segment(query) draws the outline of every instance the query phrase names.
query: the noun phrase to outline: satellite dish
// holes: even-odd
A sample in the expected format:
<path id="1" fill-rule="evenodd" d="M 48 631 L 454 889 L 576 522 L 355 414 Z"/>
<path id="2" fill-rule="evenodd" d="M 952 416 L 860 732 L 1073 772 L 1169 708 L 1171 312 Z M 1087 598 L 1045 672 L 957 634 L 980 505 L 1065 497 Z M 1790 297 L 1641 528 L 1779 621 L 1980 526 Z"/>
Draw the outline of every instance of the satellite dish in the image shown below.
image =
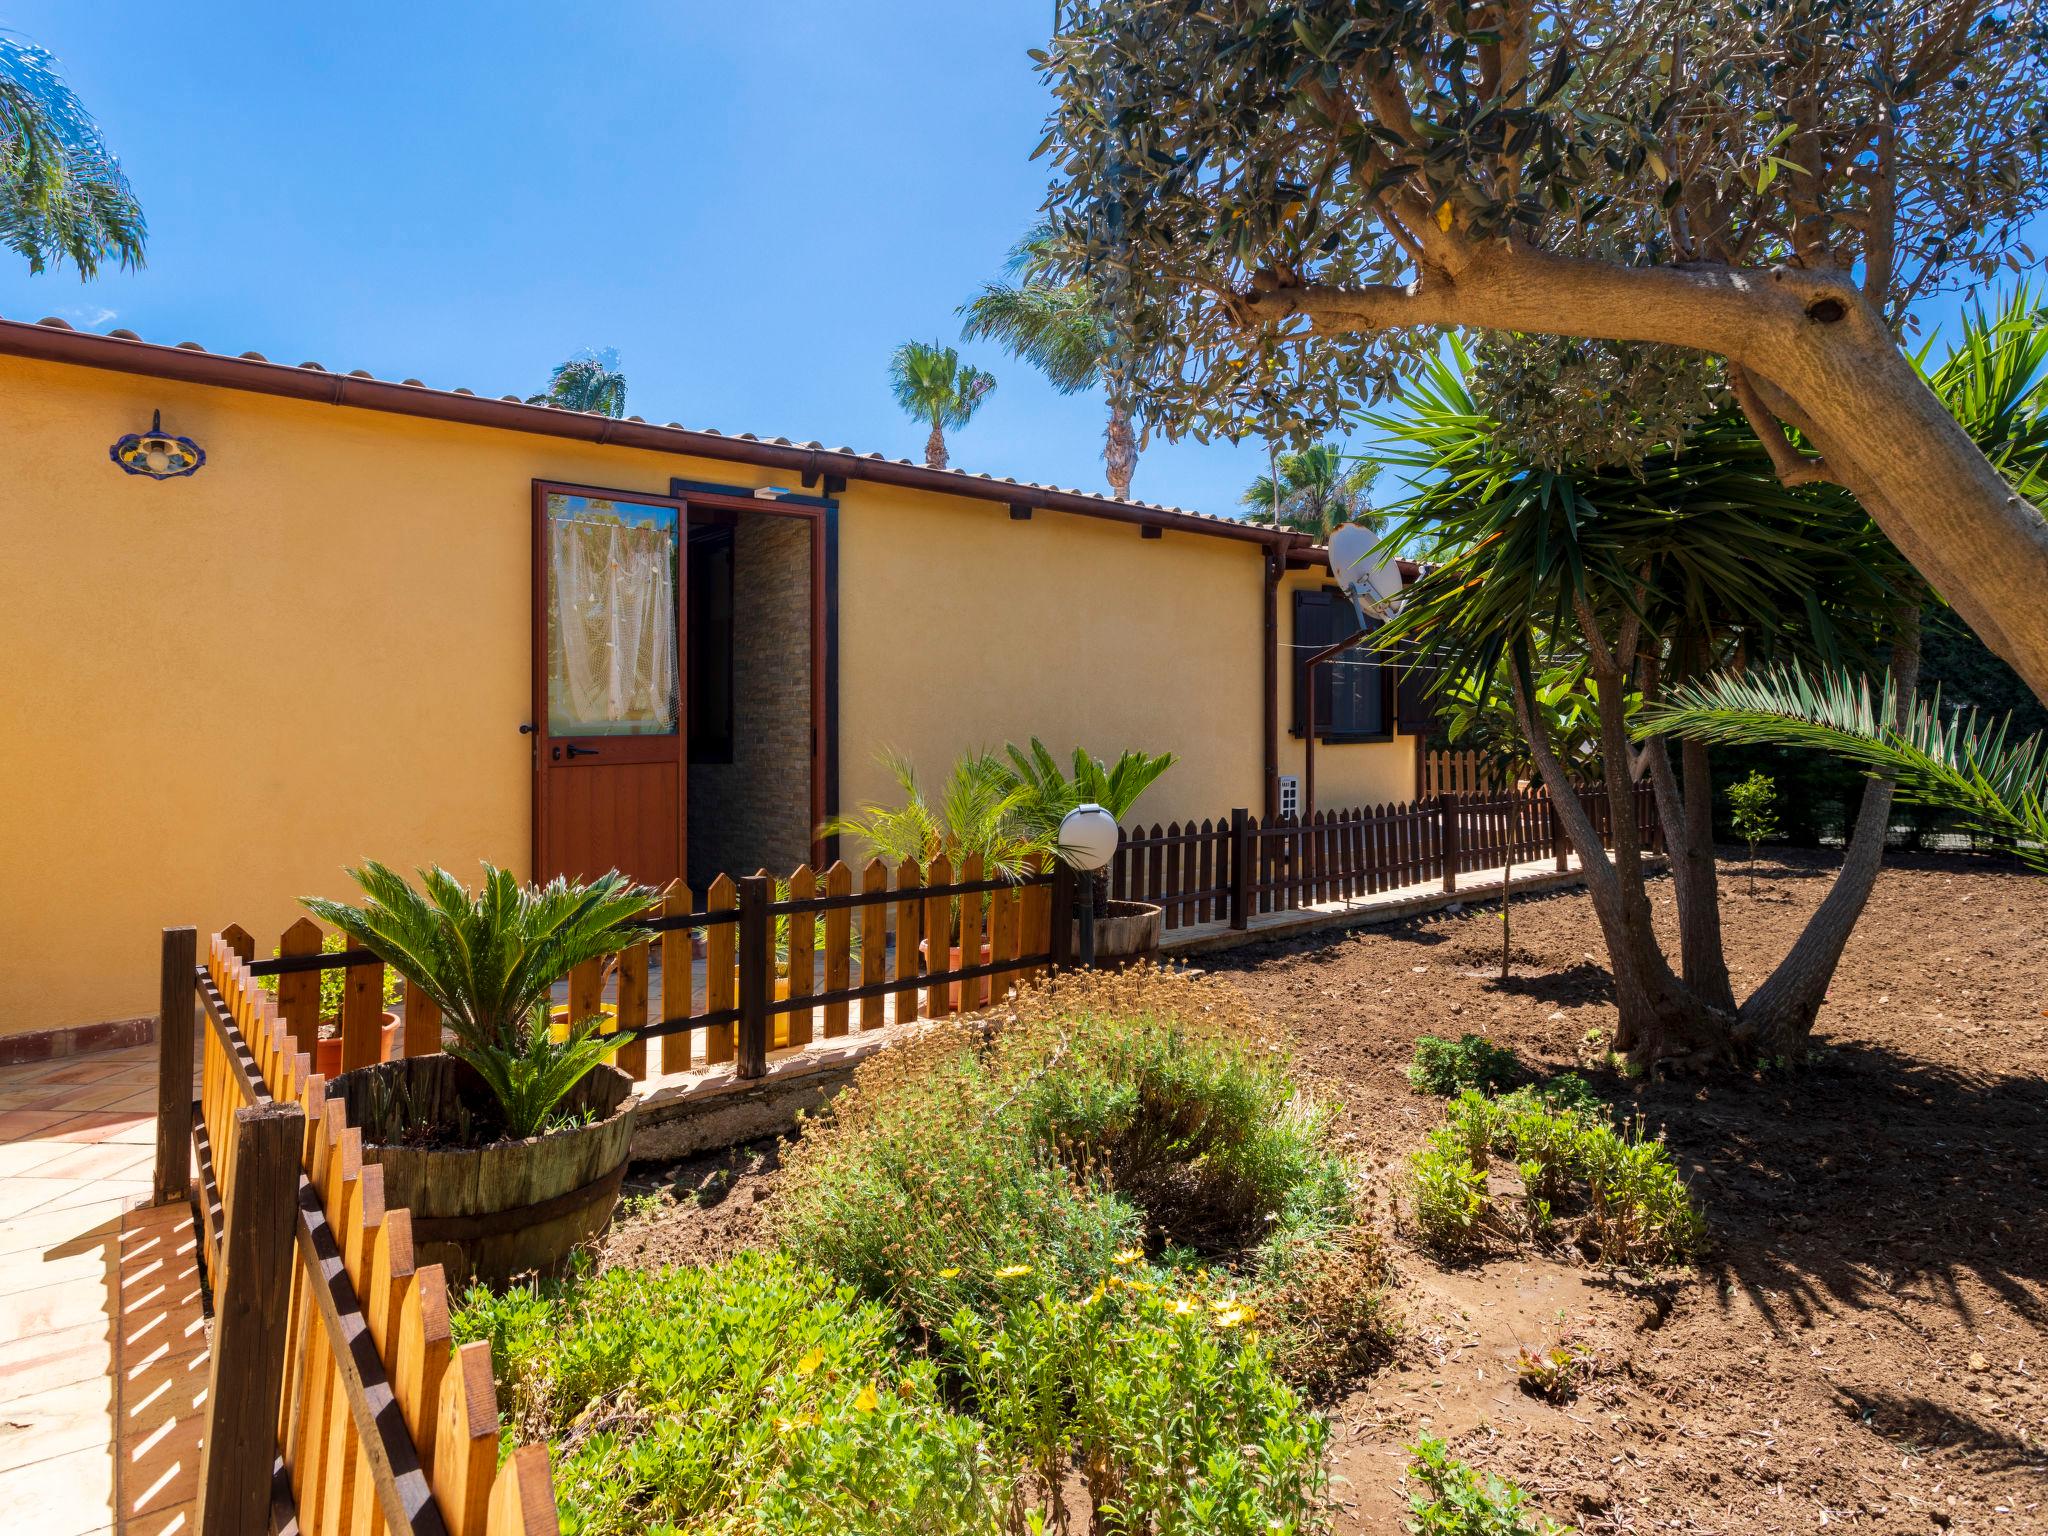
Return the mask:
<path id="1" fill-rule="evenodd" d="M 1389 616 L 1392 600 L 1402 589 L 1398 571 L 1391 562 L 1381 563 L 1374 557 L 1379 537 L 1370 529 L 1358 524 L 1348 524 L 1334 531 L 1327 544 L 1332 575 L 1351 599 L 1362 624 L 1368 620 L 1377 621 Z"/>

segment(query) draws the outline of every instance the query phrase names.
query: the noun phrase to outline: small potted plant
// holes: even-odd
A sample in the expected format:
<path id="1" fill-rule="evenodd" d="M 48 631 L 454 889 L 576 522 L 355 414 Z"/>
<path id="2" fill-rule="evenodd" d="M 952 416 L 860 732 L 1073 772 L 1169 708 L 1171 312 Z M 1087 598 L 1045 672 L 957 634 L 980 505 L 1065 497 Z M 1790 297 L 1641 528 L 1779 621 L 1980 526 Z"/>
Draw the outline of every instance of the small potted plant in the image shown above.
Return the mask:
<path id="1" fill-rule="evenodd" d="M 330 1080 L 342 1071 L 342 1031 L 341 1016 L 346 986 L 346 971 L 337 968 L 319 971 L 318 1020 L 313 1069 Z M 401 1020 L 397 1010 L 403 1002 L 404 978 L 387 966 L 384 971 L 378 1061 L 392 1061 L 398 1054 Z M 347 947 L 340 933 L 323 934 L 320 953 L 339 954 Z M 262 985 L 273 994 L 278 990 L 279 977 L 265 977 Z"/>
<path id="2" fill-rule="evenodd" d="M 1076 747 L 1070 778 L 1040 740 L 1033 737 L 1028 751 L 1012 744 L 1007 747 L 1016 783 L 1023 788 L 1022 816 L 1033 834 L 1057 842 L 1058 829 L 1067 813 L 1084 804 L 1101 805 L 1119 825 L 1129 816 L 1140 796 L 1178 760 L 1172 753 L 1154 755 L 1126 750 L 1111 765 Z M 1164 910 L 1157 903 L 1110 900 L 1106 876 L 1099 874 L 1088 880 L 1085 899 L 1092 903 L 1096 964 L 1112 968 L 1155 957 L 1162 939 Z M 1077 919 L 1074 946 L 1080 942 Z"/>
<path id="3" fill-rule="evenodd" d="M 612 872 L 594 881 L 522 886 L 510 873 L 488 865 L 474 892 L 439 867 L 420 872 L 420 889 L 383 865 L 371 862 L 350 873 L 367 898 L 360 907 L 307 897 L 307 908 L 418 987 L 439 1007 L 450 1042 L 446 1053 L 395 1061 L 340 1074 L 331 1090 L 345 1095 L 351 1123 L 362 1130 L 364 1157 L 384 1167 L 386 1201 L 411 1209 L 417 1262 L 443 1262 L 452 1282 L 470 1278 L 497 1286 L 524 1272 L 554 1273 L 608 1225 L 627 1163 L 637 1102 L 628 1075 L 603 1063 L 628 1037 L 600 1034 L 600 1015 L 573 1021 L 561 1040 L 550 1029 L 550 989 L 576 966 L 646 939 L 642 921 L 658 895 Z"/>

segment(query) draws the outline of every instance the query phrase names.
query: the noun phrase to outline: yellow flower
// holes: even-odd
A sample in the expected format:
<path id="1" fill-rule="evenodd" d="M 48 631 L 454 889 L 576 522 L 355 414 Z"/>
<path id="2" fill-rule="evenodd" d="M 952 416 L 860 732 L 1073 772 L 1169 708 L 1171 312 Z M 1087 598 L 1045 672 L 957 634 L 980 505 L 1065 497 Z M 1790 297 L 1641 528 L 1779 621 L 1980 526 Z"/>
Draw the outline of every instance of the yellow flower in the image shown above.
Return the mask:
<path id="1" fill-rule="evenodd" d="M 994 1277 L 1000 1280 L 1008 1280 L 1024 1277 L 1033 1273 L 1033 1267 L 1027 1264 L 1015 1264 L 996 1271 Z"/>
<path id="2" fill-rule="evenodd" d="M 1144 1256 L 1142 1250 L 1134 1249 L 1125 1249 L 1114 1254 L 1111 1261 L 1118 1266 L 1128 1266 L 1141 1260 Z"/>
<path id="3" fill-rule="evenodd" d="M 822 1364 L 823 1358 L 822 1349 L 814 1347 L 801 1357 L 794 1368 L 799 1376 L 808 1376 L 816 1372 Z"/>
<path id="4" fill-rule="evenodd" d="M 864 1414 L 873 1413 L 878 1408 L 879 1400 L 875 1387 L 870 1383 L 864 1387 L 855 1400 L 854 1405 L 855 1410 Z"/>
<path id="5" fill-rule="evenodd" d="M 958 1277 L 961 1272 L 959 1267 L 949 1266 L 938 1271 L 938 1278 L 950 1280 Z"/>
<path id="6" fill-rule="evenodd" d="M 1124 1282 L 1125 1287 L 1131 1290 L 1141 1292 L 1150 1292 L 1156 1288 L 1151 1282 L 1142 1280 L 1132 1280 Z"/>
<path id="7" fill-rule="evenodd" d="M 806 1413 L 791 1417 L 778 1417 L 775 1421 L 775 1427 L 779 1433 L 786 1434 L 815 1425 L 817 1420 L 815 1415 Z"/>
<path id="8" fill-rule="evenodd" d="M 1251 1320 L 1253 1316 L 1253 1310 L 1248 1304 L 1232 1304 L 1213 1313 L 1212 1320 L 1217 1327 L 1223 1329 L 1234 1329 Z"/>
<path id="9" fill-rule="evenodd" d="M 1185 1316 L 1197 1311 L 1197 1303 L 1190 1298 L 1177 1296 L 1171 1304 L 1171 1312 L 1176 1316 Z"/>

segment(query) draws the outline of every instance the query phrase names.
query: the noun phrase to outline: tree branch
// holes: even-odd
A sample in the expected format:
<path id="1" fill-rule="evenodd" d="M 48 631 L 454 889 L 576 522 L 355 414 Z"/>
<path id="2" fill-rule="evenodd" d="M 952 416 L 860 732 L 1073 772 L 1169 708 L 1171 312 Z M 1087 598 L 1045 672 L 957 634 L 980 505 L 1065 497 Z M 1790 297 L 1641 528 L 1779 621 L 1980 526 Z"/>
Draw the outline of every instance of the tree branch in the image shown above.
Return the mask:
<path id="1" fill-rule="evenodd" d="M 1808 458 L 1799 453 L 1787 437 L 1780 419 L 1767 408 L 1747 370 L 1738 364 L 1728 370 L 1734 394 L 1750 426 L 1769 456 L 1778 479 L 1788 488 L 1819 483 L 1837 483 L 1823 458 Z"/>

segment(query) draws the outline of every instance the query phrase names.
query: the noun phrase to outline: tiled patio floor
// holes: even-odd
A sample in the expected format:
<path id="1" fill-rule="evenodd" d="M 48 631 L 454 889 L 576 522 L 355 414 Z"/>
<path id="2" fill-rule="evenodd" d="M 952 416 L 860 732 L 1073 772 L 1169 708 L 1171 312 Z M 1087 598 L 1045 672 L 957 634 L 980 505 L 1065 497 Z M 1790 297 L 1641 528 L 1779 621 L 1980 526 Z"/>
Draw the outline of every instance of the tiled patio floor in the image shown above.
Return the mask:
<path id="1" fill-rule="evenodd" d="M 169 1536 L 194 1530 L 198 1435 L 208 1372 L 196 1249 L 188 1207 L 148 1207 L 154 1149 L 155 1051 L 144 1048 L 0 1069 L 0 1521 L 23 1536 Z"/>

